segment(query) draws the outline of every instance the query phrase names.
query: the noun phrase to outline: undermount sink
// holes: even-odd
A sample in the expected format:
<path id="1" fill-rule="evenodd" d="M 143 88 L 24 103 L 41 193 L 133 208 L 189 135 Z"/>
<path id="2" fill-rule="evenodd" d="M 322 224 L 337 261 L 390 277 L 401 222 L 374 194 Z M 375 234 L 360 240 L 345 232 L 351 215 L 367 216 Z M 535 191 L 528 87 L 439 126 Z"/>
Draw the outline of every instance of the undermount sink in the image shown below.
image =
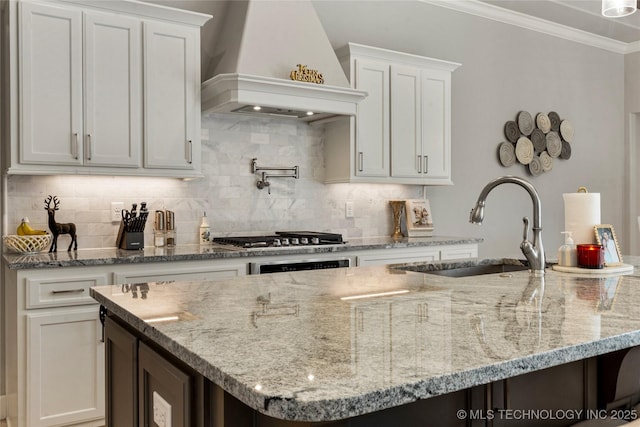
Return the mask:
<path id="1" fill-rule="evenodd" d="M 503 262 L 471 265 L 465 264 L 458 266 L 431 264 L 423 264 L 405 265 L 397 267 L 398 269 L 405 270 L 450 277 L 465 277 L 489 274 L 504 273 L 522 271 L 530 269 L 525 262 L 516 260 L 509 262 Z"/>
<path id="2" fill-rule="evenodd" d="M 522 265 L 498 264 L 496 265 L 481 265 L 469 267 L 462 267 L 443 270 L 422 271 L 425 273 L 445 276 L 450 277 L 464 277 L 498 273 L 503 273 L 527 270 L 529 267 Z"/>

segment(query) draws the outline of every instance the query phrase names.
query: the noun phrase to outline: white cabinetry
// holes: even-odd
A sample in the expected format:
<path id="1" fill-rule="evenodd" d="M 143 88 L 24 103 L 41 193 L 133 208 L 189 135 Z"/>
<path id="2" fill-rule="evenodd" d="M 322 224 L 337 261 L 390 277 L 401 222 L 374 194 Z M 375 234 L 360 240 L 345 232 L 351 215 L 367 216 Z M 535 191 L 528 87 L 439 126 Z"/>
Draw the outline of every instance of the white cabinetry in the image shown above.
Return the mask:
<path id="1" fill-rule="evenodd" d="M 469 258 L 474 258 L 478 256 L 478 248 L 477 244 L 462 244 L 458 245 L 426 246 L 422 247 L 400 248 L 383 250 L 369 251 L 362 253 L 357 253 L 356 257 L 358 266 L 380 265 L 421 262 L 439 261 Z"/>
<path id="2" fill-rule="evenodd" d="M 5 273 L 6 353 L 7 358 L 6 389 L 9 405 L 8 416 L 10 425 L 20 427 L 39 427 L 77 424 L 87 426 L 102 426 L 104 413 L 104 381 L 103 346 L 100 340 L 101 329 L 98 318 L 98 305 L 89 295 L 89 287 L 108 284 L 107 273 L 96 271 L 83 272 L 60 270 L 54 275 L 50 270 L 12 271 L 7 269 Z"/>
<path id="3" fill-rule="evenodd" d="M 82 12 L 77 9 L 69 9 L 22 1 L 19 6 L 20 64 L 19 90 L 20 94 L 20 163 L 27 164 L 82 165 L 80 141 L 82 133 Z"/>
<path id="4" fill-rule="evenodd" d="M 43 311 L 37 310 L 26 314 L 28 344 L 26 357 L 27 373 L 27 389 L 33 391 L 27 394 L 28 425 L 34 427 L 76 423 L 80 421 L 99 420 L 104 416 L 104 350 L 101 341 L 101 326 L 98 316 L 98 309 L 95 304 L 89 307 L 54 311 Z"/>
<path id="5" fill-rule="evenodd" d="M 185 169 L 194 169 L 199 160 L 199 154 L 195 155 L 194 149 L 199 153 L 200 113 L 200 104 L 199 91 L 200 85 L 199 54 L 199 29 L 164 23 L 147 22 L 144 26 L 144 39 L 145 53 L 144 64 L 145 76 L 144 80 L 145 110 L 144 118 L 145 126 L 145 167 L 152 168 Z"/>
<path id="6" fill-rule="evenodd" d="M 10 106 L 9 123 L 10 148 L 5 165 L 9 174 L 90 174 L 171 176 L 184 177 L 199 176 L 200 81 L 199 28 L 210 16 L 150 5 L 128 2 L 94 2 L 78 0 L 71 3 L 54 1 L 36 2 L 21 1 L 8 3 L 9 43 L 5 52 L 9 60 L 8 87 L 3 103 Z"/>
<path id="7" fill-rule="evenodd" d="M 388 148 L 390 139 L 389 130 L 389 68 L 387 64 L 375 61 L 355 60 L 355 77 L 358 89 L 368 92 L 368 96 L 358 104 L 355 120 L 356 132 L 356 139 L 355 143 L 357 156 L 356 175 L 362 177 L 384 177 L 388 176 L 390 161 Z"/>
<path id="8" fill-rule="evenodd" d="M 326 182 L 361 182 L 433 185 L 451 185 L 451 74 L 460 64 L 351 43 L 337 52 L 354 88 L 368 92 L 367 98 L 359 103 L 356 118 L 344 118 L 328 124 L 325 146 L 325 156 L 332 161 L 327 162 Z"/>
<path id="9" fill-rule="evenodd" d="M 6 390 L 8 401 L 7 414 L 11 427 L 86 426 L 104 426 L 104 350 L 98 305 L 88 293 L 91 286 L 136 282 L 180 280 L 209 280 L 243 275 L 247 272 L 246 262 L 235 260 L 220 260 L 219 262 L 205 261 L 174 262 L 158 264 L 133 264 L 113 266 L 73 267 L 54 269 L 12 270 L 5 268 L 3 309 L 6 315 Z"/>

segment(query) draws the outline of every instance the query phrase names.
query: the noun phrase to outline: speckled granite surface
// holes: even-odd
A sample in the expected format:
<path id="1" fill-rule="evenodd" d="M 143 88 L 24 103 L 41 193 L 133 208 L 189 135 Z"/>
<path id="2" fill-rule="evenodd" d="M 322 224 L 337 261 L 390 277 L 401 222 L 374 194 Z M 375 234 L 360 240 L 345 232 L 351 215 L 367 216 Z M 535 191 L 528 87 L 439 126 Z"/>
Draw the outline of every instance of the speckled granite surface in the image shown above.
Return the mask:
<path id="1" fill-rule="evenodd" d="M 245 403 L 263 413 L 280 419 L 316 421 L 346 418 L 391 407 L 640 344 L 640 257 L 626 257 L 624 261 L 637 267 L 630 275 L 598 277 L 555 272 L 548 268 L 544 278 L 533 278 L 525 271 L 461 278 L 454 278 L 384 267 L 366 267 L 253 276 L 209 282 L 150 283 L 146 299 L 133 299 L 130 293 L 122 294 L 119 286 L 94 287 L 91 294 L 113 313 Z M 141 320 L 176 314 L 180 320 L 153 323 Z"/>
<path id="2" fill-rule="evenodd" d="M 340 252 L 363 250 L 451 245 L 473 243 L 480 243 L 483 239 L 477 238 L 442 236 L 435 236 L 423 238 L 404 238 L 396 241 L 388 237 L 353 239 L 342 245 L 332 245 L 297 247 L 242 249 L 213 245 L 182 245 L 171 248 L 162 248 L 148 247 L 138 251 L 127 251 L 114 248 L 110 249 L 88 249 L 69 252 L 61 251 L 51 254 L 44 252 L 34 255 L 23 255 L 12 253 L 4 253 L 3 257 L 9 269 L 53 268 L 71 266 L 85 266 L 161 262 L 198 260 L 297 254 L 306 254 Z"/>

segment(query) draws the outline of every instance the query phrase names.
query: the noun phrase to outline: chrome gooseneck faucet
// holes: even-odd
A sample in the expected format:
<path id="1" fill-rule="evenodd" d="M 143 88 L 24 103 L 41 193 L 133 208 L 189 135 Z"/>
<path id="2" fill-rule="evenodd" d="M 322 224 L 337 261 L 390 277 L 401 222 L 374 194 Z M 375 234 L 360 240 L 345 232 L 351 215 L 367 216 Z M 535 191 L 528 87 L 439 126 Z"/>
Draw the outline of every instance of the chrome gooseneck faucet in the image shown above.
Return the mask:
<path id="1" fill-rule="evenodd" d="M 485 202 L 488 195 L 491 190 L 501 184 L 510 183 L 516 184 L 524 188 L 530 194 L 533 204 L 533 243 L 528 240 L 529 228 L 529 217 L 522 218 L 524 223 L 523 240 L 520 247 L 529 264 L 530 272 L 536 275 L 544 275 L 545 261 L 545 255 L 542 240 L 541 209 L 541 202 L 537 191 L 532 184 L 521 178 L 513 176 L 503 176 L 490 181 L 482 190 L 475 205 L 470 214 L 470 223 L 479 224 L 483 223 Z"/>

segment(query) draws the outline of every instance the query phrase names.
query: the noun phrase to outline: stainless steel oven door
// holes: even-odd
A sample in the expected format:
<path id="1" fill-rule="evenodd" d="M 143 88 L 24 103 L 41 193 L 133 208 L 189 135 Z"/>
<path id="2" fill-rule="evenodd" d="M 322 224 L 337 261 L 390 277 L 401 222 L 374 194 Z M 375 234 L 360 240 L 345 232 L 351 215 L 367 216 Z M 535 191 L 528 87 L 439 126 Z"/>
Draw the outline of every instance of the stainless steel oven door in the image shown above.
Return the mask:
<path id="1" fill-rule="evenodd" d="M 312 259 L 294 260 L 274 261 L 258 262 L 250 263 L 250 274 L 263 274 L 279 272 L 325 269 L 332 268 L 350 267 L 352 261 L 348 258 L 333 258 L 329 259 Z"/>

